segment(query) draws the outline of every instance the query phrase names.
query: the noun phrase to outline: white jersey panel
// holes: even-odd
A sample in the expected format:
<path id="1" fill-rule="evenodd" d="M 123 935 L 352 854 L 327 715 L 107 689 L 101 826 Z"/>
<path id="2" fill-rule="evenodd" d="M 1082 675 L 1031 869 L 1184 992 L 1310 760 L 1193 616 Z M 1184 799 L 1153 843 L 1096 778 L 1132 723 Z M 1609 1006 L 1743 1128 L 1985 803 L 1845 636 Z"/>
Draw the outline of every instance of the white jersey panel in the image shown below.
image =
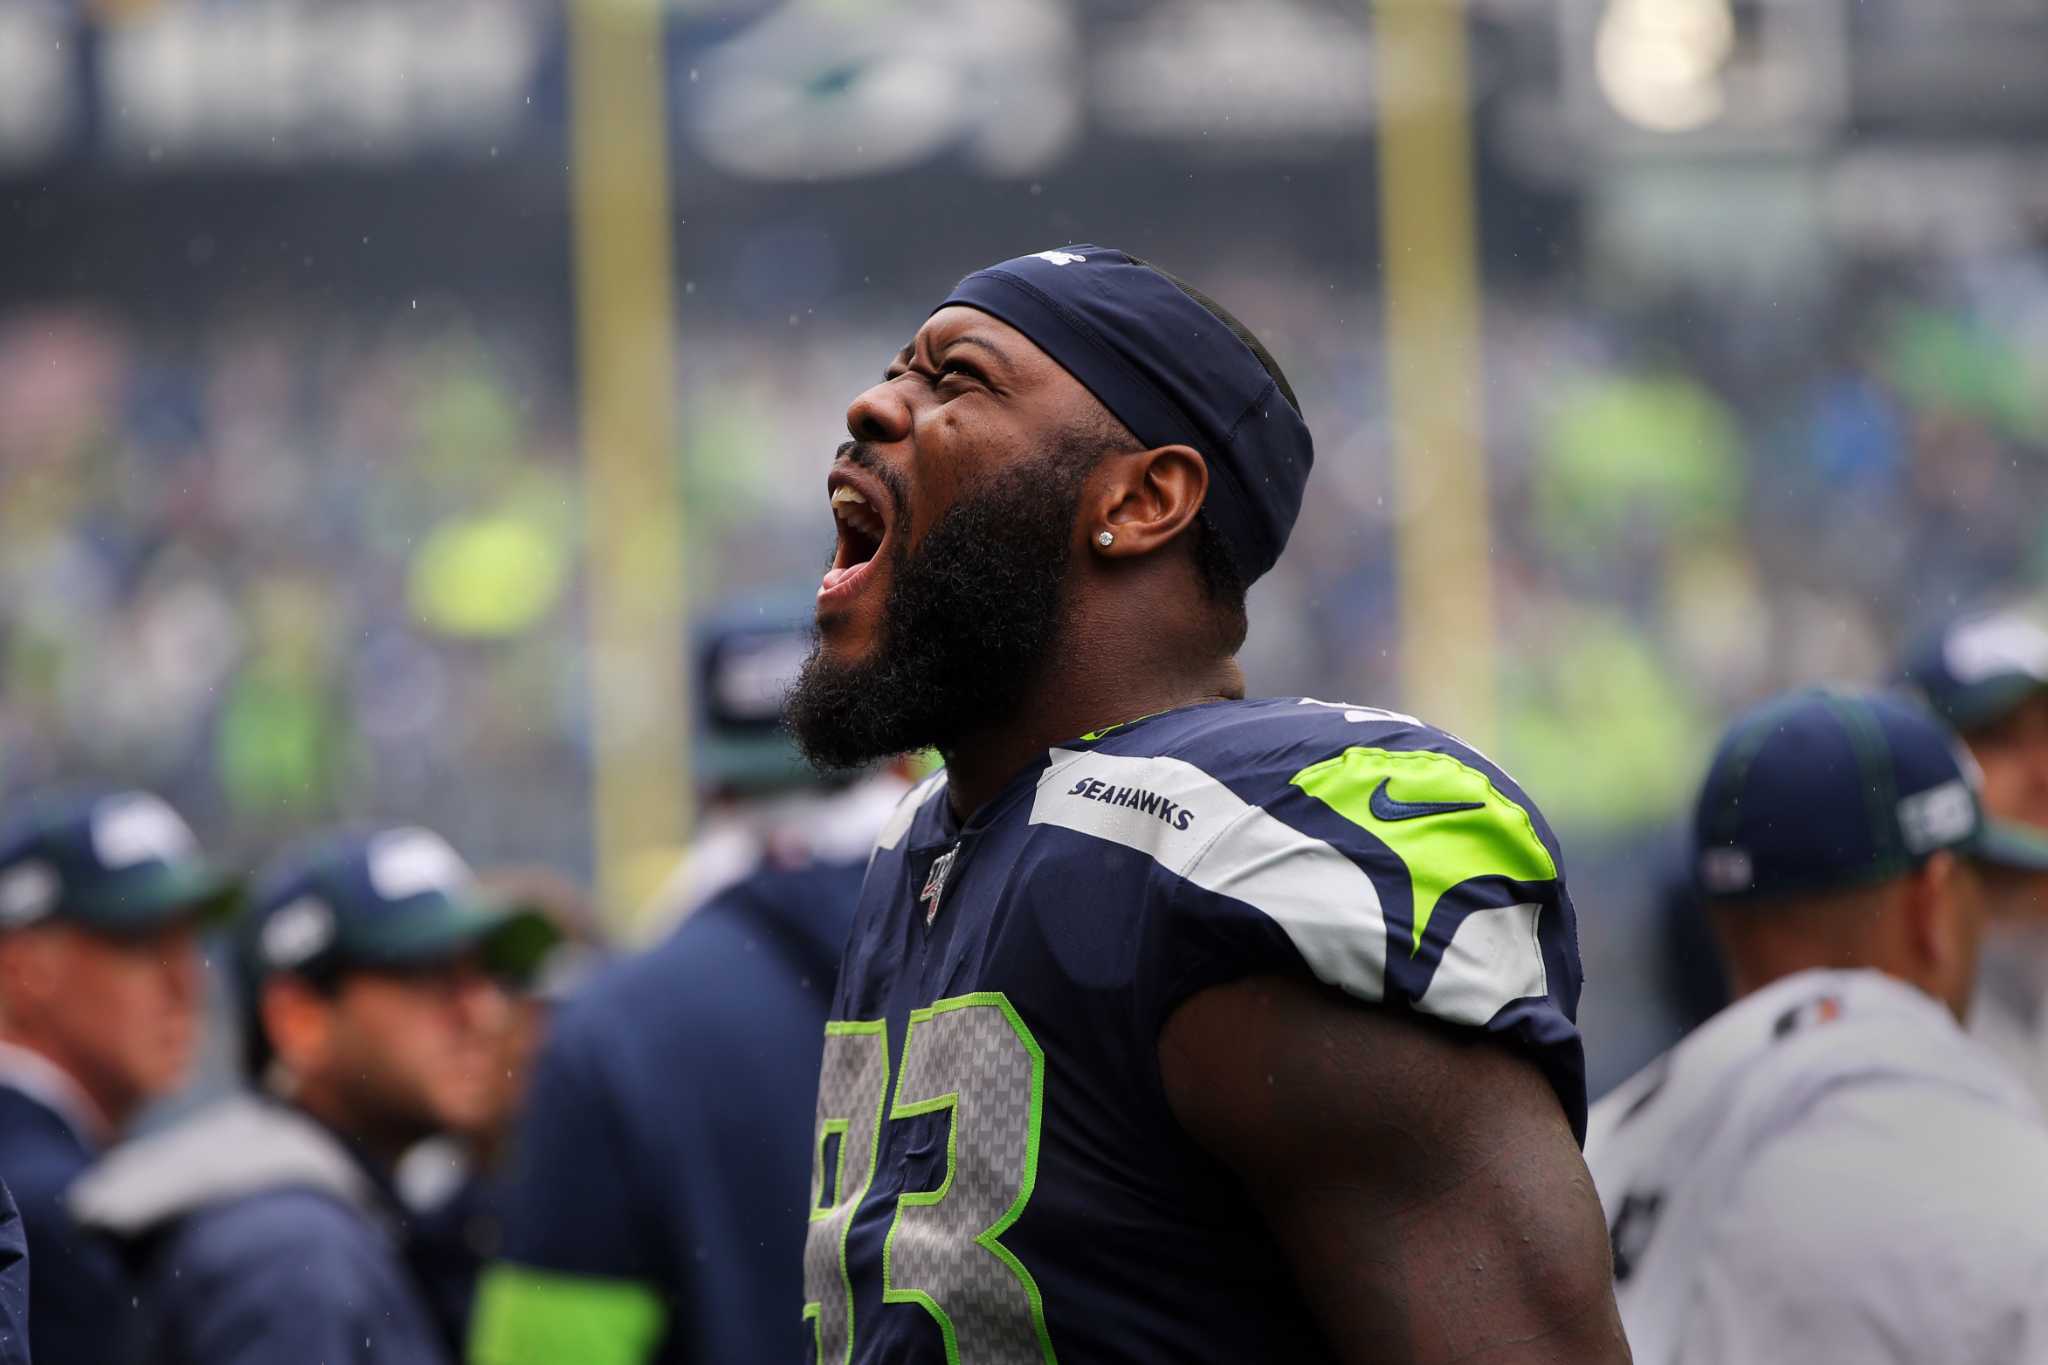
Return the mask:
<path id="1" fill-rule="evenodd" d="M 1172 873 L 1204 889 L 1251 905 L 1280 926 L 1318 979 L 1372 1002 L 1384 997 L 1387 931 L 1378 892 L 1369 876 L 1336 847 L 1305 834 L 1242 799 L 1200 767 L 1176 758 L 1057 750 L 1038 787 L 1030 819 L 1033 824 L 1053 824 L 1145 852 Z"/>
<path id="2" fill-rule="evenodd" d="M 1549 987 L 1539 936 L 1541 907 L 1531 902 L 1471 911 L 1457 926 L 1431 984 L 1416 1005 L 1421 1012 L 1459 1023 L 1482 1027 L 1505 1002 L 1547 994 Z"/>

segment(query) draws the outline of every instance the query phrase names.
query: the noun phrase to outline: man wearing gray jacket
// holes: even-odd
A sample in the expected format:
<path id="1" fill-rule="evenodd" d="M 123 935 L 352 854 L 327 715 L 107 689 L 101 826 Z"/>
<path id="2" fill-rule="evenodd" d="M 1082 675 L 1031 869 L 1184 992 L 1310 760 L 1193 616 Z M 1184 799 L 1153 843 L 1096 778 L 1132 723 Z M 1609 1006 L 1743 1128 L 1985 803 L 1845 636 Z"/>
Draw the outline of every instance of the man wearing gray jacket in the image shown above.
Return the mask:
<path id="1" fill-rule="evenodd" d="M 1694 875 L 1728 963 L 1734 1002 L 1593 1108 L 1585 1154 L 1610 1224 L 1619 1305 L 1637 1365 L 1925 1365 L 2030 1365 L 2048 1358 L 2048 1127 L 2025 1088 L 1961 1028 L 1985 926 L 1985 872 L 2048 870 L 2048 841 L 1986 817 L 1977 768 L 1934 714 L 1892 697 L 1804 691 L 1743 715 L 1723 739 L 1698 799 Z"/>

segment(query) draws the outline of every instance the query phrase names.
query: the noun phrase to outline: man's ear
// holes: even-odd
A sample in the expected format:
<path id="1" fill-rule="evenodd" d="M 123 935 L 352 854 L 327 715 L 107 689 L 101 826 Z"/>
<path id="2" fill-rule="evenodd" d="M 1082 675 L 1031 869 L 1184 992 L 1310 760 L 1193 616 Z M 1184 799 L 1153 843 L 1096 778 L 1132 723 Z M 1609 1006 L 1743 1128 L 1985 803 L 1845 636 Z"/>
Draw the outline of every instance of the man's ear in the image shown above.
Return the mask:
<path id="1" fill-rule="evenodd" d="M 1904 881 L 1903 902 L 1907 939 L 1923 987 L 1944 998 L 1961 991 L 1966 995 L 1975 967 L 1979 929 L 1966 871 L 1957 853 L 1944 849 L 1932 855 Z"/>
<path id="2" fill-rule="evenodd" d="M 300 1076 L 317 1067 L 330 1047 L 334 1028 L 334 1003 L 303 980 L 290 974 L 271 977 L 261 985 L 260 1009 L 263 1025 L 272 1051 L 287 1071 Z"/>
<path id="3" fill-rule="evenodd" d="M 1932 856 L 1904 880 L 1901 899 L 1907 945 L 1917 967 L 1936 968 L 1946 955 L 1945 945 L 1948 883 L 1953 874 L 1953 855 L 1943 851 Z"/>
<path id="4" fill-rule="evenodd" d="M 1176 538 L 1193 520 L 1206 499 L 1208 476 L 1205 459 L 1190 446 L 1170 445 L 1147 450 L 1112 454 L 1102 458 L 1091 472 L 1083 491 L 1083 530 L 1093 552 L 1106 558 L 1136 557 L 1150 553 Z M 1101 541 L 1105 532 L 1110 538 L 1108 545 Z"/>

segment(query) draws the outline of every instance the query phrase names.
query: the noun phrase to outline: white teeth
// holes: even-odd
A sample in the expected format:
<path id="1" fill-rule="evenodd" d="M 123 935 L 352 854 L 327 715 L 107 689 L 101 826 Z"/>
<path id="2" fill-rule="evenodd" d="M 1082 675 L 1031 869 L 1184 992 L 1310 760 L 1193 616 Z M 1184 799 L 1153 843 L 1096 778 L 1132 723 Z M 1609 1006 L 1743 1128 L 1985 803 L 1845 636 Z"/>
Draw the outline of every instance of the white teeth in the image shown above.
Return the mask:
<path id="1" fill-rule="evenodd" d="M 832 510 L 841 522 L 876 541 L 880 541 L 886 533 L 886 526 L 868 505 L 864 496 L 851 487 L 841 486 L 833 490 L 830 500 Z"/>

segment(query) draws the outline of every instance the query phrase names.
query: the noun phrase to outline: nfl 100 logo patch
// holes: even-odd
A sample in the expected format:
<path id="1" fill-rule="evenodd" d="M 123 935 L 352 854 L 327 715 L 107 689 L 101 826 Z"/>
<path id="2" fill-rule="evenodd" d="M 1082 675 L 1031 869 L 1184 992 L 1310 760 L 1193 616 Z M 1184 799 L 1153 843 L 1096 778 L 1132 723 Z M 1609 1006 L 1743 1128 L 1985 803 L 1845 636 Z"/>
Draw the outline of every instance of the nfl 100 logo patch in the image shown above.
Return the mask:
<path id="1" fill-rule="evenodd" d="M 959 846 L 955 845 L 945 853 L 934 859 L 918 899 L 924 910 L 925 923 L 930 926 L 936 917 L 948 878 L 959 853 Z"/>

